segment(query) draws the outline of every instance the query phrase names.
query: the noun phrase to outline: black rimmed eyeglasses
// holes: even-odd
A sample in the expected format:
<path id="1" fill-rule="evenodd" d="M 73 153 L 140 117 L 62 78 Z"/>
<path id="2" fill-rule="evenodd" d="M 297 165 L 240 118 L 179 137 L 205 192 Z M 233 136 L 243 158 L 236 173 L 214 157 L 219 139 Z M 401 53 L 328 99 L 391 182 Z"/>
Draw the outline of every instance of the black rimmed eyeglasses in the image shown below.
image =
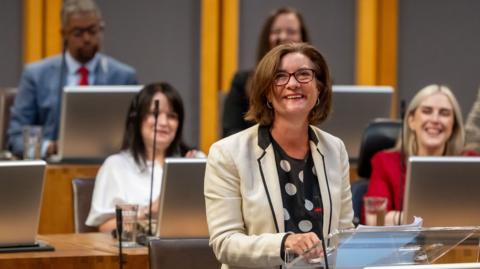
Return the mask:
<path id="1" fill-rule="evenodd" d="M 96 36 L 101 32 L 102 32 L 104 27 L 103 26 L 102 24 L 98 25 L 94 25 L 89 27 L 83 28 L 75 28 L 70 31 L 70 34 L 77 38 L 83 37 L 85 33 L 87 33 L 91 36 Z"/>
<path id="2" fill-rule="evenodd" d="M 315 71 L 313 69 L 309 69 L 303 68 L 305 69 L 300 69 L 292 73 L 281 71 L 276 73 L 274 79 L 274 85 L 278 86 L 282 86 L 287 85 L 292 75 L 299 83 L 307 83 L 313 80 L 313 79 L 315 75 Z"/>

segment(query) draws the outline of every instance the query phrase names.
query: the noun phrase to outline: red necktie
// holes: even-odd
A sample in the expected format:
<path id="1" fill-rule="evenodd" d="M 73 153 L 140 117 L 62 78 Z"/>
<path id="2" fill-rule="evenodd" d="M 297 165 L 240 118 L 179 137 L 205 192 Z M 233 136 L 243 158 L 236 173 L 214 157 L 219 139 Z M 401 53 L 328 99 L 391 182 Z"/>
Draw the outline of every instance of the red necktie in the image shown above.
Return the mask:
<path id="1" fill-rule="evenodd" d="M 80 77 L 79 84 L 80 86 L 84 86 L 89 85 L 88 81 L 88 77 L 89 71 L 85 66 L 81 66 L 78 70 L 77 72 L 79 73 Z"/>

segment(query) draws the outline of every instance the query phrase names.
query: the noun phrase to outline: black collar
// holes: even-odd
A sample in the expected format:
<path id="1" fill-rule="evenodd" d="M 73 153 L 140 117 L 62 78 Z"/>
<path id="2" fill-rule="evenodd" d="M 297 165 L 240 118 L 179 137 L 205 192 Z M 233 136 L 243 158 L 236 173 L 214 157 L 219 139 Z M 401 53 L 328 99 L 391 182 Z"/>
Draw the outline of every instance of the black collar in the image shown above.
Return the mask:
<path id="1" fill-rule="evenodd" d="M 260 125 L 258 129 L 258 146 L 264 150 L 271 144 L 270 136 L 269 132 L 270 126 L 268 125 Z M 311 126 L 309 126 L 309 132 L 308 130 L 309 139 L 317 145 L 319 140 Z"/>

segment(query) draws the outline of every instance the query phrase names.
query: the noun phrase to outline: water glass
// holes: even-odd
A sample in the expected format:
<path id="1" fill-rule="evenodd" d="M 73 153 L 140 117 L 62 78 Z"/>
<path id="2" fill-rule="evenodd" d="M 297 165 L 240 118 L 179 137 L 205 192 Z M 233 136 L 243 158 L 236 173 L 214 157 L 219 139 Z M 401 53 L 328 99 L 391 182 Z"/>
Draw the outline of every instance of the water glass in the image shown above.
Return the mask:
<path id="1" fill-rule="evenodd" d="M 41 151 L 42 137 L 43 135 L 41 126 L 25 126 L 22 131 L 23 133 L 23 144 L 24 148 L 23 153 L 23 159 L 28 160 L 33 160 L 41 158 Z"/>
<path id="2" fill-rule="evenodd" d="M 120 208 L 122 209 L 122 220 L 123 230 L 121 235 L 122 243 L 122 247 L 136 247 L 137 228 L 137 224 L 138 204 L 119 204 L 115 206 L 117 209 Z"/>

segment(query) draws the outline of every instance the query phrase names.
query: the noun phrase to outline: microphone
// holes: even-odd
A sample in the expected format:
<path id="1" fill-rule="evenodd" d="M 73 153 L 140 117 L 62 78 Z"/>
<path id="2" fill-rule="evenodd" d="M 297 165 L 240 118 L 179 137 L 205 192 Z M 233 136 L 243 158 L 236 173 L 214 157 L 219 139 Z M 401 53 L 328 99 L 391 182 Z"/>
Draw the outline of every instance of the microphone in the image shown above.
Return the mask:
<path id="1" fill-rule="evenodd" d="M 154 131 L 152 159 L 151 169 L 150 188 L 149 200 L 148 217 L 148 229 L 146 233 L 138 236 L 136 240 L 138 244 L 143 245 L 147 245 L 150 239 L 149 237 L 153 236 L 152 227 L 152 212 L 153 188 L 154 176 L 154 172 L 156 153 L 156 140 L 157 128 L 156 128 L 158 120 L 159 110 L 159 100 L 154 100 L 154 109 L 153 113 L 154 117 Z"/>
<path id="2" fill-rule="evenodd" d="M 149 205 L 148 228 L 148 236 L 152 236 L 153 235 L 152 230 L 152 207 L 153 191 L 154 173 L 154 169 L 156 153 L 156 142 L 157 126 L 159 111 L 159 100 L 155 100 L 154 103 L 154 112 L 153 110 L 154 118 L 154 130 L 152 160 L 151 170 L 150 191 Z"/>
<path id="3" fill-rule="evenodd" d="M 317 222 L 319 226 L 319 231 L 315 232 L 321 241 L 323 256 L 324 254 L 324 265 L 325 269 L 329 269 L 328 259 L 327 255 L 327 251 L 326 247 L 325 238 L 323 234 L 323 226 L 324 212 L 322 208 L 317 207 L 312 211 L 314 212 L 313 217 Z M 315 202 L 316 200 L 318 206 L 322 205 L 320 197 L 318 195 L 314 196 L 314 198 Z"/>
<path id="4" fill-rule="evenodd" d="M 155 118 L 157 118 L 159 114 L 159 100 L 155 100 L 154 103 L 154 111 L 153 111 Z"/>
<path id="5" fill-rule="evenodd" d="M 118 207 L 116 209 L 116 225 L 117 233 L 119 248 L 119 268 L 122 269 L 123 269 L 123 263 L 122 239 L 123 227 L 122 212 L 122 208 Z"/>

